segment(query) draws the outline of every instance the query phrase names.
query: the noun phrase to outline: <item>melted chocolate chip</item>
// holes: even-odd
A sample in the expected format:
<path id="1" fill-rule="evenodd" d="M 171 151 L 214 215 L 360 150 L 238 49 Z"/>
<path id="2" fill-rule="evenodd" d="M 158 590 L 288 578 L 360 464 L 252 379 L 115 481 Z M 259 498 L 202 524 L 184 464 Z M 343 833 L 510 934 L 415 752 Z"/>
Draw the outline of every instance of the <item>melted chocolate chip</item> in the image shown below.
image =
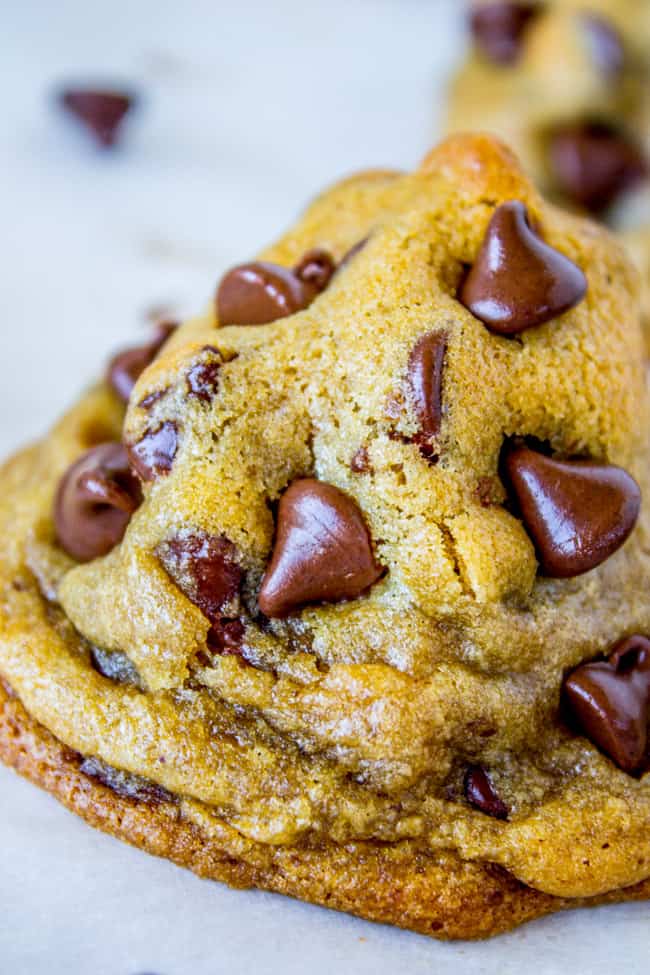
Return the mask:
<path id="1" fill-rule="evenodd" d="M 598 661 L 580 665 L 565 681 L 563 690 L 565 706 L 570 716 L 588 738 L 621 768 L 630 773 L 638 771 L 646 756 L 647 729 L 650 707 L 650 641 L 642 636 L 633 636 L 618 643 L 606 661 Z"/>
<path id="2" fill-rule="evenodd" d="M 63 549 L 77 561 L 86 562 L 105 554 L 121 541 L 132 514 L 141 502 L 141 488 L 130 467 L 127 454 L 122 444 L 110 442 L 95 446 L 82 455 L 66 472 L 60 482 L 55 498 L 53 515 L 57 540 Z"/>
<path id="3" fill-rule="evenodd" d="M 625 541 L 633 529 L 639 514 L 641 497 L 638 485 L 627 472 L 613 465 L 600 465 L 587 461 L 554 459 L 523 445 L 516 445 L 508 450 L 504 458 L 505 472 L 518 503 L 525 526 L 535 545 L 543 574 L 551 577 L 562 578 L 575 576 L 595 568 L 615 552 Z"/>
<path id="4" fill-rule="evenodd" d="M 122 121 L 135 102 L 133 95 L 125 92 L 69 88 L 60 93 L 61 104 L 82 123 L 92 135 L 100 146 L 106 148 L 113 146 L 117 140 Z"/>
<path id="5" fill-rule="evenodd" d="M 191 367 L 187 374 L 187 382 L 188 394 L 205 404 L 210 403 L 218 390 L 219 382 L 219 374 L 221 366 L 221 359 L 213 357 L 197 363 Z M 219 355 L 216 349 L 208 346 L 202 351 Z"/>
<path id="6" fill-rule="evenodd" d="M 133 388 L 139 377 L 146 368 L 156 357 L 162 346 L 177 326 L 170 322 L 161 322 L 157 326 L 150 342 L 145 345 L 124 350 L 112 358 L 109 364 L 107 372 L 107 380 L 113 389 L 124 402 L 128 402 Z"/>
<path id="7" fill-rule="evenodd" d="M 442 380 L 443 366 L 447 343 L 447 335 L 443 332 L 431 332 L 422 336 L 416 343 L 409 356 L 407 378 L 408 388 L 420 429 L 414 439 L 424 457 L 431 459 L 435 456 L 435 441 L 440 431 L 442 412 Z"/>
<path id="8" fill-rule="evenodd" d="M 311 478 L 294 481 L 281 498 L 277 518 L 277 533 L 271 560 L 263 579 L 259 597 L 259 607 L 267 617 L 283 617 L 310 602 L 334 602 L 358 597 L 382 576 L 383 570 L 375 560 L 369 534 L 362 513 L 354 500 L 334 486 Z"/>
<path id="9" fill-rule="evenodd" d="M 459 297 L 460 302 L 492 331 L 504 335 L 512 335 L 555 318 L 574 306 L 584 298 L 588 283 L 582 270 L 565 256 L 545 243 L 529 225 L 526 207 L 520 201 L 511 201 L 498 206 L 491 219 L 478 256 L 461 287 Z"/>
<path id="10" fill-rule="evenodd" d="M 521 49 L 524 33 L 531 20 L 541 9 L 540 5 L 532 2 L 493 2 L 476 6 L 471 13 L 470 24 L 472 33 L 476 46 L 487 59 L 500 64 L 510 64 L 516 61 Z"/>
<path id="11" fill-rule="evenodd" d="M 153 481 L 157 476 L 166 474 L 171 470 L 178 447 L 178 429 L 176 423 L 172 421 L 166 421 L 154 429 L 148 428 L 137 443 L 127 445 L 128 454 L 132 465 L 143 481 Z"/>
<path id="12" fill-rule="evenodd" d="M 107 651 L 99 647 L 91 646 L 90 651 L 90 657 L 93 668 L 104 677 L 117 682 L 142 687 L 140 676 L 135 666 L 126 654 L 118 651 Z"/>
<path id="13" fill-rule="evenodd" d="M 555 181 L 561 192 L 575 203 L 596 214 L 601 212 L 614 202 L 619 195 L 645 179 L 649 172 L 648 164 L 641 149 L 633 140 L 605 125 L 592 123 L 576 123 L 557 128 L 549 139 L 549 160 Z"/>
<path id="14" fill-rule="evenodd" d="M 243 575 L 242 568 L 237 564 L 235 546 L 224 536 L 212 536 L 200 531 L 177 536 L 159 544 L 156 550 L 156 554 L 167 573 L 179 588 L 204 614 L 214 624 L 219 624 L 226 610 L 237 598 Z"/>
<path id="15" fill-rule="evenodd" d="M 294 274 L 308 286 L 314 288 L 317 293 L 325 290 L 336 270 L 336 263 L 331 255 L 323 249 L 312 249 L 306 253 L 294 268 Z"/>
<path id="16" fill-rule="evenodd" d="M 502 820 L 507 820 L 509 813 L 509 809 L 499 797 L 486 770 L 480 764 L 468 767 L 464 780 L 464 790 L 466 799 L 473 807 L 494 818 Z"/>
<path id="17" fill-rule="evenodd" d="M 161 803 L 176 803 L 175 797 L 162 787 L 151 781 L 140 776 L 117 769 L 94 757 L 85 757 L 78 768 L 83 774 L 109 788 L 121 797 L 153 805 L 157 805 Z"/>
<path id="18" fill-rule="evenodd" d="M 622 37 L 613 23 L 608 19 L 597 14 L 589 12 L 582 14 L 581 20 L 591 52 L 592 59 L 604 76 L 614 78 L 620 74 L 623 68 L 625 59 L 625 51 Z"/>
<path id="19" fill-rule="evenodd" d="M 207 643 L 210 649 L 221 655 L 241 655 L 245 626 L 239 619 L 222 619 L 213 624 L 207 636 Z"/>
<path id="20" fill-rule="evenodd" d="M 361 474 L 373 471 L 367 446 L 361 445 L 354 454 L 350 462 L 350 468 L 353 473 Z"/>

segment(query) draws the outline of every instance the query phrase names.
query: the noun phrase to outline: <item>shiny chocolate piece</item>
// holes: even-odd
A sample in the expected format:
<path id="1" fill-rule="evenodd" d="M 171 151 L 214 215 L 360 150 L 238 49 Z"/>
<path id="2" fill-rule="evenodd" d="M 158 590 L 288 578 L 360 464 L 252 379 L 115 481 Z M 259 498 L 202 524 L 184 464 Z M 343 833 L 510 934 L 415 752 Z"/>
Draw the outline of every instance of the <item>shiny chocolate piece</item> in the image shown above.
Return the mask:
<path id="1" fill-rule="evenodd" d="M 134 386 L 141 374 L 156 357 L 163 345 L 177 326 L 174 322 L 162 322 L 157 325 L 151 340 L 147 344 L 123 350 L 114 356 L 109 363 L 106 378 L 111 387 L 124 402 L 128 402 Z"/>
<path id="2" fill-rule="evenodd" d="M 316 248 L 307 252 L 293 269 L 296 276 L 308 286 L 314 289 L 316 293 L 325 290 L 336 270 L 336 263 L 329 252 L 320 248 Z"/>
<path id="3" fill-rule="evenodd" d="M 509 448 L 504 459 L 505 472 L 517 501 L 524 524 L 535 545 L 543 574 L 557 578 L 573 577 L 588 571 L 601 564 L 623 544 L 633 530 L 639 514 L 641 497 L 638 485 L 626 471 L 613 465 L 600 465 L 586 460 L 556 460 L 521 444 Z"/>
<path id="4" fill-rule="evenodd" d="M 210 356 L 198 362 L 191 367 L 187 374 L 187 383 L 188 395 L 198 400 L 204 404 L 209 404 L 217 393 L 219 385 L 219 375 L 222 363 L 217 350 L 209 346 L 202 350 Z"/>
<path id="5" fill-rule="evenodd" d="M 581 15 L 581 21 L 591 53 L 592 60 L 605 77 L 615 79 L 623 69 L 625 61 L 625 50 L 623 40 L 616 26 L 607 18 L 592 12 L 586 12 Z"/>
<path id="6" fill-rule="evenodd" d="M 650 639 L 636 635 L 618 642 L 607 661 L 597 661 L 581 665 L 565 680 L 563 690 L 564 703 L 568 714 L 590 740 L 622 769 L 629 773 L 637 772 L 646 761 L 647 728 L 650 711 Z"/>
<path id="7" fill-rule="evenodd" d="M 225 536 L 214 536 L 199 531 L 178 535 L 161 543 L 156 547 L 156 554 L 168 575 L 185 595 L 196 605 L 213 624 L 219 624 L 222 617 L 237 598 L 244 573 L 236 561 L 235 546 Z"/>
<path id="8" fill-rule="evenodd" d="M 334 486 L 311 478 L 294 481 L 281 498 L 278 511 L 276 538 L 271 560 L 263 579 L 258 601 L 261 610 L 267 617 L 283 617 L 310 603 L 338 601 L 357 598 L 382 576 L 384 570 L 375 560 L 369 534 L 362 513 L 354 500 Z"/>
<path id="9" fill-rule="evenodd" d="M 70 467 L 61 480 L 55 498 L 53 515 L 57 540 L 63 549 L 78 562 L 86 562 L 106 554 L 122 540 L 131 516 L 142 501 L 140 483 L 131 470 L 126 450 L 120 443 L 109 442 L 93 447 L 85 453 Z"/>
<path id="10" fill-rule="evenodd" d="M 127 445 L 128 455 L 133 467 L 143 481 L 147 482 L 155 480 L 157 476 L 167 474 L 171 470 L 178 447 L 178 429 L 176 423 L 172 421 L 166 421 L 154 428 L 148 428 L 137 443 Z"/>
<path id="11" fill-rule="evenodd" d="M 506 65 L 514 63 L 519 56 L 525 31 L 533 17 L 541 11 L 541 6 L 533 2 L 500 2 L 475 5 L 470 17 L 470 25 L 475 44 L 481 53 L 490 61 Z"/>
<path id="12" fill-rule="evenodd" d="M 557 128 L 550 137 L 548 147 L 549 161 L 555 182 L 562 193 L 576 204 L 596 214 L 600 213 L 613 203 L 619 195 L 643 181 L 650 174 L 648 163 L 641 149 L 635 141 L 606 125 L 595 123 L 574 123 Z"/>
<path id="13" fill-rule="evenodd" d="M 122 122 L 135 103 L 133 94 L 120 91 L 97 90 L 86 88 L 67 88 L 60 93 L 61 104 L 82 123 L 101 148 L 110 148 L 117 142 Z"/>
<path id="14" fill-rule="evenodd" d="M 487 815 L 500 820 L 507 820 L 509 813 L 507 805 L 500 799 L 486 770 L 481 765 L 473 765 L 468 768 L 464 780 L 464 788 L 465 796 L 469 804 Z"/>
<path id="15" fill-rule="evenodd" d="M 526 207 L 519 201 L 509 201 L 497 207 L 491 219 L 476 261 L 464 280 L 459 293 L 460 302 L 492 332 L 510 336 L 552 320 L 580 302 L 586 294 L 587 280 L 582 270 L 564 255 L 545 243 L 529 225 Z"/>
<path id="16" fill-rule="evenodd" d="M 411 351 L 408 362 L 407 385 L 419 425 L 419 429 L 414 439 L 424 457 L 431 459 L 435 456 L 435 441 L 440 431 L 442 412 L 442 379 L 444 359 L 447 346 L 447 336 L 445 332 L 430 332 L 420 337 Z"/>

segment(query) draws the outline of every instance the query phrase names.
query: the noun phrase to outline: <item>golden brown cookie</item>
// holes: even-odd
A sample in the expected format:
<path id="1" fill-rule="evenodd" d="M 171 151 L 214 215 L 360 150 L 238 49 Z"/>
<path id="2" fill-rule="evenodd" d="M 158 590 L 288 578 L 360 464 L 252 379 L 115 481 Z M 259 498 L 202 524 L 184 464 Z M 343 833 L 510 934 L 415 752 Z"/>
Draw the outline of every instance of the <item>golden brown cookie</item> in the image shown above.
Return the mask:
<path id="1" fill-rule="evenodd" d="M 413 175 L 367 172 L 328 190 L 278 244 L 223 276 L 209 312 L 111 364 L 107 382 L 88 393 L 42 443 L 10 460 L 1 473 L 0 672 L 9 690 L 2 700 L 0 754 L 93 823 L 204 874 L 238 885 L 258 885 L 442 937 L 481 937 L 562 907 L 645 896 L 650 859 L 646 726 L 650 686 L 649 525 L 641 500 L 648 484 L 648 403 L 639 320 L 638 279 L 621 248 L 603 228 L 544 203 L 502 144 L 488 137 L 454 137 L 429 155 Z"/>
<path id="2" fill-rule="evenodd" d="M 564 205 L 591 213 L 622 234 L 644 279 L 644 320 L 649 320 L 650 254 L 650 1 L 641 0 L 477 0 L 467 6 L 472 50 L 451 86 L 447 128 L 451 131 L 488 130 L 505 139 L 519 155 L 536 182 L 549 197 Z"/>

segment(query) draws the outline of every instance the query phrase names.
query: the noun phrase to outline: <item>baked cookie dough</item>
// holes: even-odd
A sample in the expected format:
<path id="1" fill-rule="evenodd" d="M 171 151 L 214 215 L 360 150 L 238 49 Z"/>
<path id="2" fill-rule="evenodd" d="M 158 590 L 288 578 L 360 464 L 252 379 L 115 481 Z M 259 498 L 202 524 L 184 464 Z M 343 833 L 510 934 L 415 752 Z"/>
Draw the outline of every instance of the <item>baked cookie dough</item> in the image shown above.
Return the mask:
<path id="1" fill-rule="evenodd" d="M 650 0 L 475 0 L 468 13 L 473 49 L 451 86 L 448 131 L 485 130 L 501 136 L 514 148 L 543 192 L 557 202 L 595 215 L 622 235 L 642 274 L 644 313 L 650 343 Z"/>
<path id="2" fill-rule="evenodd" d="M 263 887 L 441 937 L 484 937 L 558 908 L 646 896 L 650 867 L 650 793 L 646 728 L 650 685 L 650 519 L 640 500 L 648 489 L 648 401 L 639 315 L 638 277 L 621 246 L 602 227 L 543 201 L 508 150 L 488 136 L 462 136 L 443 142 L 411 176 L 370 170 L 324 193 L 274 247 L 223 275 L 209 312 L 114 358 L 105 381 L 89 391 L 42 442 L 11 459 L 1 471 L 0 756 L 94 824 L 216 880 Z"/>

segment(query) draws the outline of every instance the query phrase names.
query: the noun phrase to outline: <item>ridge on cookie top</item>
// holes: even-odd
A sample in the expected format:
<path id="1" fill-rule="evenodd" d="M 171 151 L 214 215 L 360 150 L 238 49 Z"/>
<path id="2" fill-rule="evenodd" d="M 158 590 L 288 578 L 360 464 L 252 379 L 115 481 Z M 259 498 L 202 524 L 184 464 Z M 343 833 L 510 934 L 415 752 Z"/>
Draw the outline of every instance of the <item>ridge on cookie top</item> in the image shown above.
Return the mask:
<path id="1" fill-rule="evenodd" d="M 495 864 L 533 889 L 562 898 L 589 898 L 638 882 L 650 874 L 650 794 L 645 780 L 650 563 L 647 514 L 640 504 L 648 482 L 648 406 L 639 315 L 639 281 L 622 248 L 602 227 L 545 203 L 503 144 L 481 135 L 453 137 L 430 153 L 413 175 L 369 170 L 326 191 L 277 244 L 222 276 L 209 311 L 112 360 L 107 381 L 90 391 L 42 444 L 9 462 L 3 473 L 2 527 L 9 541 L 0 564 L 3 597 L 0 672 L 31 715 L 68 748 L 181 797 L 181 816 L 221 836 L 234 829 L 240 844 L 313 850 L 346 843 L 413 844 L 413 855 Z"/>

